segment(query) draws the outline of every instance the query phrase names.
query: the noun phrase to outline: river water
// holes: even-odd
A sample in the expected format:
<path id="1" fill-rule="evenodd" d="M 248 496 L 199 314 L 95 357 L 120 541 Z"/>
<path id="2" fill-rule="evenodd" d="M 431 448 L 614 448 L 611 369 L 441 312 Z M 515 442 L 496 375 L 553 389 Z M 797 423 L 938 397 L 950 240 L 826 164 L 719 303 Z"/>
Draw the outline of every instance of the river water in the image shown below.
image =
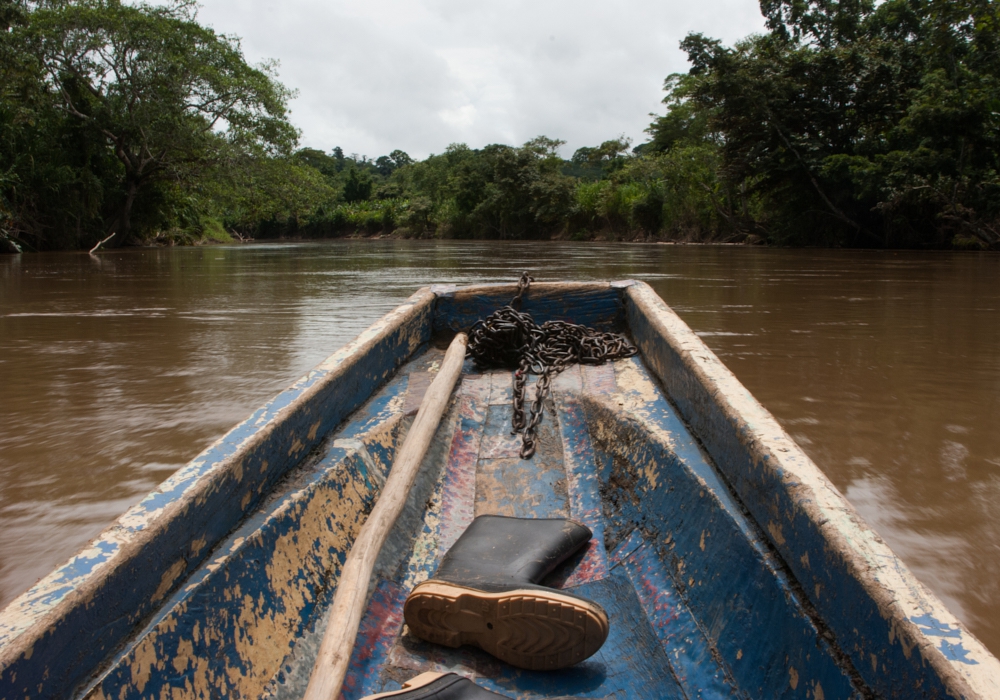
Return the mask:
<path id="1" fill-rule="evenodd" d="M 1000 649 L 1000 256 L 984 254 L 861 252 L 623 244 L 363 241 L 143 250 L 101 253 L 0 256 L 0 607 L 68 557 L 209 443 L 416 290 L 429 283 L 512 282 L 523 268 L 544 280 L 637 278 L 649 282 L 754 393 L 911 568 L 997 654 Z"/>

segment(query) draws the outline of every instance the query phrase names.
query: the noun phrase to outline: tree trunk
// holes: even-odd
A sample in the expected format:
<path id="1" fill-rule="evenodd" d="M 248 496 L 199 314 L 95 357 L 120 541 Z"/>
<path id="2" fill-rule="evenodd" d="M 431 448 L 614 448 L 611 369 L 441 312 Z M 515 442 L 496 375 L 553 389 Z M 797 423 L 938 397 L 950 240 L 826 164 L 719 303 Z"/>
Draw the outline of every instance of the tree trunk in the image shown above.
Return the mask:
<path id="1" fill-rule="evenodd" d="M 127 186 L 127 194 L 126 199 L 113 225 L 114 235 L 112 239 L 108 242 L 107 247 L 115 248 L 124 245 L 127 241 L 131 232 L 131 212 L 139 187 L 139 183 L 130 179 Z"/>

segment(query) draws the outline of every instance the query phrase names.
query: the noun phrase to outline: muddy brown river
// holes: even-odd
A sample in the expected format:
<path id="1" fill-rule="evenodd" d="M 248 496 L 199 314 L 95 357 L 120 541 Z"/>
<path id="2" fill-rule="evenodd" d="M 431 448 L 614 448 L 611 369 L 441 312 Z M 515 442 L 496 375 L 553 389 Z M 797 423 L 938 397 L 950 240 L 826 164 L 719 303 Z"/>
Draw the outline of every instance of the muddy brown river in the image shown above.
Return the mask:
<path id="1" fill-rule="evenodd" d="M 998 655 L 1000 645 L 1000 255 L 786 250 L 658 245 L 478 242 L 345 241 L 322 243 L 142 250 L 103 253 L 0 256 L 0 607 L 66 559 L 220 434 L 426 283 L 512 282 L 522 268 L 545 280 L 638 278 L 649 282 L 775 416 L 911 568 Z"/>

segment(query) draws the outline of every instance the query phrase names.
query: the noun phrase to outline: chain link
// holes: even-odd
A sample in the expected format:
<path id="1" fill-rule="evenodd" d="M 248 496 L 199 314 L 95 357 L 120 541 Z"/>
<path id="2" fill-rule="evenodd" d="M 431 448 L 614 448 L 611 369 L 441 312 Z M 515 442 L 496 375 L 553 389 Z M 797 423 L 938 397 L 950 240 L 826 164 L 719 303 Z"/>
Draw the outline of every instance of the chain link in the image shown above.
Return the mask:
<path id="1" fill-rule="evenodd" d="M 510 303 L 474 325 L 469 333 L 468 351 L 477 366 L 482 369 L 505 368 L 514 369 L 512 434 L 522 434 L 521 459 L 530 459 L 536 451 L 536 432 L 543 416 L 544 402 L 549 393 L 552 378 L 572 364 L 598 364 L 635 355 L 637 350 L 626 337 L 620 334 L 601 332 L 585 326 L 561 321 L 550 321 L 537 325 L 531 315 L 519 310 L 533 279 L 526 270 L 518 282 L 517 293 Z M 528 374 L 538 375 L 533 402 L 525 416 L 525 399 Z"/>

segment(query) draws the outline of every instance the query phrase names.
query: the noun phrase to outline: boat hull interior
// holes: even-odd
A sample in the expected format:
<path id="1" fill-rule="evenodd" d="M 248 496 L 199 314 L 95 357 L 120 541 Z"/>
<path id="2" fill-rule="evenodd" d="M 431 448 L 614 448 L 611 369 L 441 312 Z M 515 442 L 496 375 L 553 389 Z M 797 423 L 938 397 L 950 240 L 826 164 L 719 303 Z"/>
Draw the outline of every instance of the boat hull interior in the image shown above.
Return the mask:
<path id="1" fill-rule="evenodd" d="M 343 692 L 347 700 L 399 688 L 405 680 L 426 671 L 454 671 L 500 693 L 521 698 L 565 696 L 606 698 L 777 697 L 796 691 L 789 684 L 789 669 L 829 698 L 850 696 L 850 683 L 818 628 L 812 625 L 765 546 L 720 479 L 637 357 L 600 366 L 573 366 L 556 378 L 538 435 L 538 453 L 529 461 L 519 459 L 520 437 L 511 435 L 512 373 L 507 371 L 480 372 L 468 362 L 451 409 L 440 425 L 418 481 L 380 559 Z M 371 507 L 419 401 L 444 353 L 432 346 L 402 368 L 395 378 L 315 451 L 195 575 L 165 608 L 170 610 L 94 689 L 93 697 L 146 696 L 141 665 L 150 655 L 183 666 L 182 645 L 193 644 L 186 656 L 194 663 L 224 651 L 240 653 L 241 680 L 256 678 L 261 696 L 301 698 L 324 630 L 322 612 L 333 596 L 318 586 L 323 580 L 322 532 L 331 513 L 353 513 L 356 525 Z M 586 551 L 552 574 L 548 583 L 598 602 L 608 612 L 612 630 L 603 648 L 586 662 L 558 672 L 515 670 L 475 648 L 448 649 L 410 636 L 402 620 L 403 602 L 412 588 L 432 575 L 441 556 L 476 516 L 485 514 L 533 518 L 569 517 L 588 525 L 595 535 Z M 269 658 L 262 653 L 261 635 L 279 635 L 278 627 L 292 624 L 298 637 L 288 655 L 276 644 Z M 192 605 L 211 613 L 219 622 L 189 613 Z M 319 521 L 314 538 L 307 535 L 310 517 Z M 712 595 L 695 597 L 699 588 L 712 588 Z M 254 692 L 250 683 L 228 691 Z M 315 562 L 312 572 L 301 567 L 306 559 Z M 724 641 L 724 652 L 707 632 Z M 172 674 L 160 677 L 169 687 Z"/>
<path id="2" fill-rule="evenodd" d="M 933 697 L 959 688 L 958 696 L 985 698 L 994 659 L 913 580 L 914 594 L 978 670 L 915 647 L 898 624 L 897 641 L 875 639 L 893 624 L 891 615 L 858 573 L 848 583 L 826 584 L 835 567 L 855 566 L 817 533 L 808 504 L 782 518 L 789 488 L 766 494 L 762 485 L 740 482 L 793 448 L 775 423 L 765 457 L 746 457 L 763 441 L 751 422 L 729 421 L 728 433 L 718 438 L 721 405 L 690 362 L 718 362 L 691 333 L 696 353 L 681 373 L 652 342 L 657 323 L 648 308 L 628 302 L 629 283 L 533 287 L 525 307 L 540 321 L 559 318 L 631 334 L 642 354 L 602 365 L 571 366 L 553 380 L 533 459 L 519 459 L 520 437 L 511 435 L 512 373 L 507 369 L 481 370 L 468 361 L 403 511 L 379 557 L 342 694 L 348 700 L 394 689 L 425 671 L 452 671 L 511 698 L 794 698 Z M 80 565 L 22 604 L 21 636 L 28 635 L 42 593 L 75 574 L 83 604 L 56 599 L 46 632 L 33 637 L 33 652 L 70 654 L 38 681 L 41 695 L 56 682 L 86 698 L 302 697 L 322 637 L 341 567 L 379 492 L 451 336 L 502 304 L 509 287 L 458 294 L 448 287 L 426 292 L 260 411 L 122 519 L 133 534 L 106 534 L 108 556 L 84 571 Z M 445 648 L 411 636 L 401 614 L 411 588 L 432 576 L 443 554 L 478 514 L 576 519 L 594 532 L 590 544 L 551 575 L 545 584 L 597 601 L 610 615 L 610 636 L 594 657 L 562 671 L 528 671 L 510 667 L 474 647 Z M 88 646 L 77 648 L 64 639 L 82 612 L 102 603 L 139 611 L 86 630 Z M 12 667 L 35 683 L 41 665 L 23 652 L 7 665 L 6 690 L 29 689 L 8 675 Z"/>

